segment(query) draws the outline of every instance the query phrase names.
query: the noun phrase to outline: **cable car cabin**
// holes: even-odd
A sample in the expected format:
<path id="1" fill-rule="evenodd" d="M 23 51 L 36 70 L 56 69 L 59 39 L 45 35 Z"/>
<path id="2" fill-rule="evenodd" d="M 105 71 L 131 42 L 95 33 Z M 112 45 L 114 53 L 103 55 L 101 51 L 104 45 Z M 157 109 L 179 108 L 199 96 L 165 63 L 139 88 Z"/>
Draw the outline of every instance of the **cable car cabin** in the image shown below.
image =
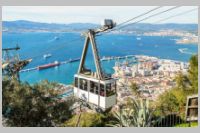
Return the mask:
<path id="1" fill-rule="evenodd" d="M 77 74 L 74 75 L 75 80 L 74 91 L 75 96 L 89 103 L 91 103 L 104 110 L 105 110 L 111 107 L 116 104 L 116 83 L 115 79 L 111 78 L 111 76 L 104 73 L 101 67 L 100 60 L 96 43 L 95 36 L 97 34 L 101 32 L 103 32 L 109 29 L 112 29 L 115 25 L 115 23 L 111 20 L 107 19 L 103 21 L 103 27 L 102 27 L 98 29 L 90 29 L 86 32 L 82 34 L 85 35 L 85 41 L 79 67 Z M 91 70 L 86 68 L 85 65 L 86 56 L 88 49 L 90 43 L 92 46 L 92 51 L 94 59 L 96 70 L 96 72 L 91 72 Z"/>
<path id="2" fill-rule="evenodd" d="M 116 104 L 116 80 L 111 78 L 103 81 L 101 80 L 95 79 L 95 78 L 91 76 L 87 76 L 79 74 L 77 74 L 73 77 L 75 78 L 75 83 L 74 92 L 75 96 L 89 103 L 91 103 L 104 110 L 105 110 L 111 107 Z"/>

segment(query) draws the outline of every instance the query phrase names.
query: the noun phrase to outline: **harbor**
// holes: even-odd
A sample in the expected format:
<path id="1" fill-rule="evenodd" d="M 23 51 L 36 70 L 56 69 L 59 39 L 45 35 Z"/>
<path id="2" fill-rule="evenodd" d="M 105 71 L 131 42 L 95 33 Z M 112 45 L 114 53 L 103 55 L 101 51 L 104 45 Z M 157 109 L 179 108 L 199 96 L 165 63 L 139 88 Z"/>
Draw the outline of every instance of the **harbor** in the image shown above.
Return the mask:
<path id="1" fill-rule="evenodd" d="M 106 56 L 108 57 L 104 56 L 99 60 L 102 61 L 107 61 L 114 60 L 127 59 L 132 58 L 136 55 L 128 55 L 124 56 Z"/>
<path id="2" fill-rule="evenodd" d="M 81 58 L 77 58 L 73 59 L 70 59 L 66 61 L 62 61 L 60 62 L 56 61 L 52 63 L 41 65 L 40 65 L 36 67 L 25 69 L 24 69 L 19 72 L 27 72 L 36 70 L 40 70 L 54 67 L 58 67 L 60 65 L 71 63 L 73 63 L 81 60 L 79 59 Z M 128 55 L 124 56 L 105 56 L 100 59 L 101 62 L 115 60 L 113 61 L 118 61 L 123 59 L 127 59 L 126 60 L 135 58 L 135 55 Z M 136 63 L 136 60 L 132 60 L 132 63 Z M 47 58 L 46 56 L 45 58 Z"/>
<path id="3" fill-rule="evenodd" d="M 40 70 L 49 68 L 56 67 L 60 65 L 65 64 L 76 62 L 80 60 L 80 58 L 75 58 L 77 59 L 68 59 L 70 60 L 60 62 L 56 61 L 55 62 L 43 65 L 40 65 L 36 67 L 25 69 L 21 69 L 23 70 L 19 71 L 20 73 L 23 72 L 28 72 L 36 70 Z"/>
<path id="4" fill-rule="evenodd" d="M 114 72 L 112 75 L 113 78 L 117 80 L 117 87 L 118 101 L 122 102 L 129 97 L 134 99 L 135 98 L 132 94 L 130 88 L 131 84 L 134 83 L 138 84 L 139 88 L 139 90 L 144 98 L 155 101 L 159 95 L 167 91 L 175 86 L 175 84 L 174 79 L 177 74 L 181 72 L 181 73 L 186 74 L 189 67 L 189 64 L 185 62 L 173 60 L 166 59 L 162 59 L 155 57 L 143 55 L 129 55 L 125 56 L 121 56 L 121 58 L 119 59 L 123 59 L 125 60 L 118 60 L 120 56 L 113 58 L 115 57 L 104 58 L 104 62 L 105 61 L 109 62 L 111 60 L 115 62 L 115 64 L 113 67 Z M 67 91 L 62 95 L 66 98 L 73 95 L 73 93 L 71 89 L 67 89 Z M 62 61 L 62 65 L 63 64 L 69 63 L 71 61 L 67 61 L 64 63 Z M 71 85 L 67 85 L 61 84 L 65 86 L 69 86 Z"/>

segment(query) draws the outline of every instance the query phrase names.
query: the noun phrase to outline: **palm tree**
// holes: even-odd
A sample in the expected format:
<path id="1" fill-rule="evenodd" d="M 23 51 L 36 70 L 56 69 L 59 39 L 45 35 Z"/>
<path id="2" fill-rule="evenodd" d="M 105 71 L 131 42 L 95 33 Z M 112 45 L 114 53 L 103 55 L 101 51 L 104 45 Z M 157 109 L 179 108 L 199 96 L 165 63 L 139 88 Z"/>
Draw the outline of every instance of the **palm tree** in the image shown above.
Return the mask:
<path id="1" fill-rule="evenodd" d="M 138 100 L 134 100 L 132 104 L 132 106 L 124 108 L 125 107 L 120 107 L 119 111 L 115 112 L 114 113 L 115 120 L 110 122 L 111 123 L 107 125 L 109 126 L 124 127 L 147 127 L 151 126 L 152 122 L 151 120 L 152 116 L 152 111 L 150 111 L 149 106 L 149 101 L 145 99 L 140 99 Z"/>

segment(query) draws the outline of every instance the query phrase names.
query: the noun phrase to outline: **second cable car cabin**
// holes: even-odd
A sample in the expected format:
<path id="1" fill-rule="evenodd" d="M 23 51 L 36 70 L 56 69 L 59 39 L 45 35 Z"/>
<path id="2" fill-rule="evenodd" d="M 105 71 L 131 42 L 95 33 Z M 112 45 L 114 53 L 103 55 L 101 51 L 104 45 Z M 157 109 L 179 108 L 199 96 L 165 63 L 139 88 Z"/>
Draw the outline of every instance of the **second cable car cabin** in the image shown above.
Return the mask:
<path id="1" fill-rule="evenodd" d="M 100 32 L 103 32 L 109 29 L 112 29 L 115 25 L 115 24 L 112 20 L 106 19 L 105 19 L 102 24 L 102 28 L 96 30 L 92 29 L 90 29 L 85 33 L 84 34 L 86 38 L 79 67 L 78 73 L 74 75 L 75 80 L 74 91 L 75 96 L 89 103 L 90 103 L 103 110 L 105 110 L 112 107 L 112 106 L 116 104 L 116 80 L 111 77 L 111 75 L 105 74 L 102 70 L 100 63 L 100 59 L 98 53 L 97 47 L 96 46 L 95 35 Z M 90 69 L 85 68 L 85 60 L 89 44 L 89 42 L 92 46 L 92 51 L 93 53 L 96 70 L 96 72 L 92 72 Z"/>

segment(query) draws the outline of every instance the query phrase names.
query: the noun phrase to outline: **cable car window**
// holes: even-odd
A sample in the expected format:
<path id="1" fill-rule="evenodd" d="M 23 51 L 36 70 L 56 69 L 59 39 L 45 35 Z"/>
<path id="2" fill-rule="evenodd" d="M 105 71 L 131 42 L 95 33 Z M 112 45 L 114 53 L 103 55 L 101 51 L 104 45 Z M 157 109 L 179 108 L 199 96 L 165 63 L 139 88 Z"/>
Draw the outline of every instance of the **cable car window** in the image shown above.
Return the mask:
<path id="1" fill-rule="evenodd" d="M 97 94 L 98 94 L 98 83 L 91 81 L 90 82 L 90 92 Z"/>
<path id="2" fill-rule="evenodd" d="M 110 83 L 106 85 L 106 95 L 107 97 L 111 96 L 115 94 L 115 87 L 116 87 L 115 83 Z"/>
<path id="3" fill-rule="evenodd" d="M 102 84 L 100 84 L 100 94 L 101 96 L 105 96 L 105 86 Z"/>
<path id="4" fill-rule="evenodd" d="M 94 93 L 94 82 L 90 81 L 90 92 Z"/>
<path id="5" fill-rule="evenodd" d="M 106 85 L 106 90 L 111 90 L 111 83 L 107 84 Z"/>
<path id="6" fill-rule="evenodd" d="M 99 89 L 98 88 L 98 83 L 95 83 L 94 81 L 94 88 L 95 94 L 98 94 Z"/>
<path id="7" fill-rule="evenodd" d="M 98 86 L 95 90 L 95 94 L 99 94 L 99 91 Z"/>
<path id="8" fill-rule="evenodd" d="M 80 89 L 85 90 L 87 90 L 87 80 L 83 79 L 80 79 Z"/>

